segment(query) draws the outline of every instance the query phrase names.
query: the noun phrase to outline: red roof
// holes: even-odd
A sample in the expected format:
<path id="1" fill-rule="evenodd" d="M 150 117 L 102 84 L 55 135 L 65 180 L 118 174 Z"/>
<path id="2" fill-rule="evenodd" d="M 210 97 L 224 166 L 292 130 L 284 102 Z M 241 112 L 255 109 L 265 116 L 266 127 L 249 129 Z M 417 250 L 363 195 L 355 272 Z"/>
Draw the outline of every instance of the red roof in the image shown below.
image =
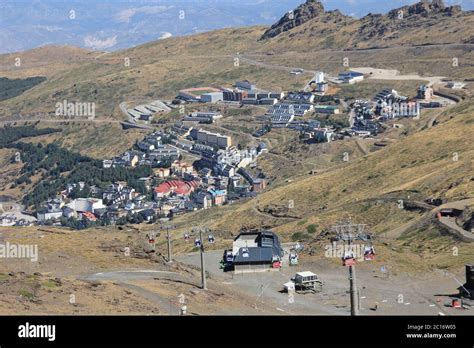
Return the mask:
<path id="1" fill-rule="evenodd" d="M 179 180 L 171 180 L 163 183 L 156 187 L 154 190 L 155 193 L 168 194 L 166 193 L 174 192 L 180 195 L 188 195 L 192 192 L 199 186 L 199 182 L 195 181 L 187 182 Z"/>
<path id="2" fill-rule="evenodd" d="M 85 212 L 81 214 L 85 217 L 90 221 L 97 221 L 97 220 L 96 216 L 92 213 L 90 212 Z"/>

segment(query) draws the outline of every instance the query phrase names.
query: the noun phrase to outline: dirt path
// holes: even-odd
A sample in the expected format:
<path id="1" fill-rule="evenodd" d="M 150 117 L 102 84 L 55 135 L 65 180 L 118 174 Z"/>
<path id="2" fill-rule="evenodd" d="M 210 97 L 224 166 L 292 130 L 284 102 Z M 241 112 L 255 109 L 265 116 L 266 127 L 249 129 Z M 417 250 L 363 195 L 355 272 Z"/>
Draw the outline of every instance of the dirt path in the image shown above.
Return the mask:
<path id="1" fill-rule="evenodd" d="M 356 137 L 355 140 L 356 144 L 359 149 L 364 155 L 368 155 L 369 153 L 365 145 L 359 137 Z"/>
<path id="2" fill-rule="evenodd" d="M 75 118 L 71 119 L 62 119 L 54 118 L 56 119 L 42 118 L 37 118 L 35 119 L 26 119 L 6 120 L 0 121 L 0 125 L 2 125 L 17 122 L 28 122 L 33 123 L 37 122 L 58 123 L 63 123 L 67 122 L 72 123 L 81 122 L 94 123 L 117 124 L 122 122 L 118 120 L 100 119 Z"/>
<path id="3" fill-rule="evenodd" d="M 414 227 L 418 224 L 422 224 L 427 222 L 433 217 L 434 217 L 439 210 L 445 208 L 463 209 L 469 205 L 474 205 L 474 197 L 469 199 L 461 200 L 444 204 L 431 210 L 420 216 L 411 220 L 405 224 L 397 228 L 386 233 L 385 237 L 394 239 L 397 238 L 410 229 Z M 465 237 L 469 239 L 474 241 L 474 234 L 468 231 L 466 231 L 456 224 L 454 220 L 447 218 L 442 218 L 438 221 L 448 227 L 453 229 L 457 231 Z"/>
<path id="4" fill-rule="evenodd" d="M 249 58 L 244 56 L 240 54 L 237 54 L 235 58 L 237 58 L 241 60 L 241 61 L 251 65 L 258 66 L 273 70 L 277 70 L 289 72 L 295 69 L 298 69 L 298 67 L 291 67 L 283 66 L 275 64 L 266 63 Z M 304 69 L 304 73 L 307 74 L 311 74 L 314 76 L 317 72 L 312 70 L 308 70 Z"/>
<path id="5" fill-rule="evenodd" d="M 191 284 L 191 281 L 177 272 L 153 270 L 145 269 L 147 270 L 121 270 L 96 273 L 77 278 L 79 279 L 91 281 L 112 281 L 125 288 L 136 292 L 143 297 L 150 301 L 158 307 L 161 313 L 172 315 L 179 315 L 180 309 L 167 298 L 162 296 L 155 292 L 151 291 L 133 283 L 134 281 L 141 280 L 163 280 L 176 281 Z"/>
<path id="6" fill-rule="evenodd" d="M 160 314 L 176 315 L 180 315 L 180 308 L 173 304 L 171 300 L 159 295 L 155 292 L 146 289 L 140 286 L 128 283 L 117 283 L 122 287 L 133 291 L 137 293 L 144 298 L 148 300 L 158 307 L 160 311 Z"/>
<path id="7" fill-rule="evenodd" d="M 417 74 L 405 75 L 401 75 L 398 70 L 380 69 L 373 68 L 369 67 L 359 67 L 357 68 L 351 68 L 351 70 L 362 73 L 366 75 L 370 75 L 369 79 L 386 80 L 417 80 L 428 81 L 428 85 L 431 86 L 438 83 L 441 83 L 445 77 L 438 76 L 430 77 L 421 76 Z"/>

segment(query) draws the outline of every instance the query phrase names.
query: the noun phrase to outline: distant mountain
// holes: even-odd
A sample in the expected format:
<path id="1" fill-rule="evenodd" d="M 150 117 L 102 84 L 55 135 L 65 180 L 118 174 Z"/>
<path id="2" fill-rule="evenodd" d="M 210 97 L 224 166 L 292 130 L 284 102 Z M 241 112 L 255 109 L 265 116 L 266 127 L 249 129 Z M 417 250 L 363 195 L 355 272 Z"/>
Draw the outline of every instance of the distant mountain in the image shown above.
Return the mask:
<path id="1" fill-rule="evenodd" d="M 99 50 L 113 51 L 132 47 L 151 41 L 172 37 L 187 35 L 224 28 L 263 25 L 268 26 L 278 21 L 283 13 L 287 13 L 299 5 L 303 0 L 117 0 L 70 0 L 66 1 L 50 0 L 0 0 L 0 53 L 18 52 L 46 45 L 68 45 Z M 338 10 L 345 15 L 360 18 L 370 13 L 385 13 L 395 7 L 400 7 L 413 2 L 412 0 L 392 0 L 388 1 L 372 0 L 321 0 L 327 10 Z M 284 20 L 267 34 L 266 39 L 302 24 L 318 15 L 322 15 L 321 5 L 315 0 L 301 6 L 301 10 L 295 11 L 295 22 Z M 474 2 L 470 1 L 463 4 L 464 9 L 474 9 Z"/>
<path id="2" fill-rule="evenodd" d="M 262 40 L 268 39 L 277 36 L 283 32 L 285 32 L 303 24 L 314 18 L 318 17 L 325 14 L 324 6 L 320 1 L 316 0 L 308 0 L 304 3 L 297 7 L 294 11 L 290 11 L 284 15 L 281 19 L 265 32 L 261 39 Z"/>
<path id="3" fill-rule="evenodd" d="M 460 6 L 446 6 L 442 0 L 424 0 L 414 4 L 400 7 L 392 10 L 385 14 L 374 14 L 370 13 L 360 19 L 344 15 L 339 10 L 326 11 L 321 1 L 317 0 L 308 0 L 294 10 L 287 13 L 277 22 L 263 34 L 260 40 L 269 41 L 265 48 L 269 49 L 272 45 L 277 46 L 279 42 L 284 43 L 287 49 L 303 44 L 312 49 L 321 48 L 364 48 L 385 47 L 393 45 L 420 45 L 446 43 L 474 43 L 474 11 L 463 11 Z"/>
<path id="4" fill-rule="evenodd" d="M 416 28 L 425 28 L 429 34 L 430 30 L 429 27 L 433 26 L 442 22 L 454 22 L 454 19 L 469 16 L 472 18 L 473 13 L 463 13 L 461 6 L 445 6 L 442 0 L 434 0 L 431 2 L 426 0 L 415 4 L 392 10 L 386 15 L 379 15 L 369 14 L 361 19 L 361 26 L 358 31 L 359 40 L 370 40 L 376 38 L 381 39 L 390 35 L 395 38 L 397 32 L 406 32 L 411 29 L 416 30 Z M 457 35 L 451 39 L 457 39 L 464 42 L 466 38 L 462 38 Z"/>
<path id="5" fill-rule="evenodd" d="M 17 52 L 45 45 L 71 45 L 100 50 L 113 50 L 124 49 L 155 40 L 198 33 L 222 28 L 261 25 L 268 25 L 275 21 L 281 13 L 297 5 L 300 0 L 241 0 L 237 1 L 225 0 L 102 0 L 70 0 L 66 1 L 48 0 L 0 0 L 0 53 Z"/>

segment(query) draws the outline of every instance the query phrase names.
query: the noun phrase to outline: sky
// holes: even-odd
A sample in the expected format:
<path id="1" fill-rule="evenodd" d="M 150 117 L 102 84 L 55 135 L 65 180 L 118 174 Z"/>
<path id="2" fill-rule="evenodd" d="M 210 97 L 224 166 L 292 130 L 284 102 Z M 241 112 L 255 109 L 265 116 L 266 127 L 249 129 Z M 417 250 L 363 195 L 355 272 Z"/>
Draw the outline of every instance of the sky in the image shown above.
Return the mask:
<path id="1" fill-rule="evenodd" d="M 256 25 L 270 25 L 277 21 L 284 13 L 297 7 L 303 0 L 84 0 L 0 0 L 0 53 L 16 52 L 50 44 L 60 45 L 65 44 L 100 50 L 116 50 L 131 47 L 151 41 L 228 27 L 236 27 Z M 369 13 L 385 13 L 392 9 L 415 2 L 410 0 L 322 0 L 327 10 L 338 9 L 349 15 L 361 17 Z M 474 10 L 474 0 L 445 0 L 446 5 L 461 4 L 464 9 Z"/>

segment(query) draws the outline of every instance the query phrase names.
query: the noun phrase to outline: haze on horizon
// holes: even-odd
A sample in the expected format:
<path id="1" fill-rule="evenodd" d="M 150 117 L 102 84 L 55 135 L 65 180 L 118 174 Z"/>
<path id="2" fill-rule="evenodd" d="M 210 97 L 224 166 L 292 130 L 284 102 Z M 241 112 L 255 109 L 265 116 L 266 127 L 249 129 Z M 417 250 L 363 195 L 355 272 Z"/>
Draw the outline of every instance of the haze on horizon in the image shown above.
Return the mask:
<path id="1" fill-rule="evenodd" d="M 72 0 L 68 1 L 58 0 L 0 0 L 0 54 L 27 50 L 37 47 L 51 44 L 58 45 L 70 45 L 100 50 L 112 51 L 131 47 L 148 42 L 173 36 L 180 36 L 228 27 L 237 27 L 257 25 L 271 25 L 287 11 L 291 10 L 306 0 L 241 0 L 237 3 L 231 0 Z M 369 0 L 321 0 L 327 10 L 339 9 L 343 13 L 356 17 L 361 17 L 369 13 L 385 13 L 391 9 L 416 2 L 412 0 L 393 0 L 389 1 Z M 474 10 L 474 0 L 445 0 L 446 5 L 460 4 L 465 10 Z"/>

